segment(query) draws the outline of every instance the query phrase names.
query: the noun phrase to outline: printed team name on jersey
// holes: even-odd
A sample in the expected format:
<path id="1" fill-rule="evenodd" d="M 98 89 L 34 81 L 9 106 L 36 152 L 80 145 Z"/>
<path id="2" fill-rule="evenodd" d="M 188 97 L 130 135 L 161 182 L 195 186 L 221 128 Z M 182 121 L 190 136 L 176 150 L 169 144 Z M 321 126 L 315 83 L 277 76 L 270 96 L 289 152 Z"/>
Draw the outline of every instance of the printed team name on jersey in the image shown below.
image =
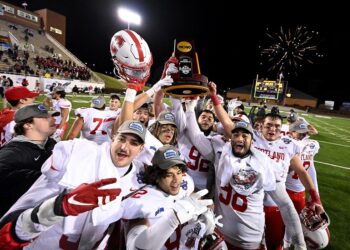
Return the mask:
<path id="1" fill-rule="evenodd" d="M 302 161 L 312 161 L 313 159 L 313 155 L 307 154 L 301 154 L 301 157 L 300 157 Z"/>
<path id="2" fill-rule="evenodd" d="M 285 157 L 285 153 L 277 152 L 271 152 L 270 150 L 256 147 L 254 147 L 264 153 L 272 159 L 276 161 L 277 163 L 281 160 L 284 161 Z"/>

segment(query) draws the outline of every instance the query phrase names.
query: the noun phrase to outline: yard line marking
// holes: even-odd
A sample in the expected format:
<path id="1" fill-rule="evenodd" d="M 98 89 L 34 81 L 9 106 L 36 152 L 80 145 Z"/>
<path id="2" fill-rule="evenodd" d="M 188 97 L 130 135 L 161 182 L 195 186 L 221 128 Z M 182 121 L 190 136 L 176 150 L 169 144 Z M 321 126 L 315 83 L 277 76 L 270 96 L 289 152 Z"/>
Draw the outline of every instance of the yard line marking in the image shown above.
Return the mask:
<path id="1" fill-rule="evenodd" d="M 342 132 L 341 135 L 335 135 L 341 139 L 343 139 L 344 135 L 349 135 L 349 131 L 348 129 L 344 129 L 328 123 L 328 122 L 323 121 L 319 120 L 317 120 L 314 125 L 315 125 L 317 129 L 321 129 L 321 130 L 323 129 L 329 131 L 329 127 L 330 128 L 332 128 L 336 131 L 340 131 Z M 327 126 L 327 129 L 322 126 L 322 124 Z M 331 132 L 327 132 L 329 133 Z"/>
<path id="2" fill-rule="evenodd" d="M 348 147 L 350 147 L 350 145 L 339 144 L 325 141 L 317 140 L 319 142 L 331 144 L 339 146 Z"/>
<path id="3" fill-rule="evenodd" d="M 350 167 L 346 167 L 337 165 L 324 162 L 319 161 L 315 161 L 314 159 L 314 162 L 322 164 L 331 166 L 347 170 L 350 170 Z"/>
<path id="4" fill-rule="evenodd" d="M 319 118 L 330 119 L 333 117 L 327 116 L 315 115 L 315 117 Z"/>
<path id="5" fill-rule="evenodd" d="M 81 100 L 77 99 L 79 100 L 72 100 L 72 102 L 77 103 L 89 103 L 92 101 Z"/>

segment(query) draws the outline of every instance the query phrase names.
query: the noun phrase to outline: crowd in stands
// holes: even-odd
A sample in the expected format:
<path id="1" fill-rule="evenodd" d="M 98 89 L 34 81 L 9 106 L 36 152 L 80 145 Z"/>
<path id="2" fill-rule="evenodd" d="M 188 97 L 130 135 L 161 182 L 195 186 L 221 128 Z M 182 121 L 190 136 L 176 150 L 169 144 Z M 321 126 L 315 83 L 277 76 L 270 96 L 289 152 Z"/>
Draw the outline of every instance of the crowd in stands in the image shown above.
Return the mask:
<path id="1" fill-rule="evenodd" d="M 77 66 L 75 63 L 69 60 L 63 60 L 59 58 L 48 57 L 46 58 L 41 57 L 37 56 L 35 59 L 35 62 L 38 68 L 38 69 L 51 74 L 51 76 L 56 76 L 73 79 L 88 80 L 90 79 L 91 75 L 88 68 L 86 67 Z"/>
<path id="2" fill-rule="evenodd" d="M 55 56 L 46 58 L 37 56 L 34 60 L 34 62 L 37 68 L 36 70 L 30 67 L 28 63 L 30 59 L 30 52 L 26 51 L 19 51 L 18 47 L 15 43 L 13 47 L 14 48 L 10 48 L 6 51 L 0 51 L 0 61 L 9 65 L 7 72 L 12 73 L 18 74 L 43 76 L 49 78 L 59 78 L 85 80 L 89 80 L 91 76 L 90 70 L 86 67 L 77 66 L 75 63 L 69 60 L 63 60 L 60 58 Z"/>
<path id="3" fill-rule="evenodd" d="M 0 51 L 0 61 L 8 65 L 8 68 L 2 70 L 11 73 L 29 75 L 43 76 L 47 78 L 57 78 L 85 80 L 90 80 L 91 76 L 90 70 L 86 67 L 77 66 L 75 63 L 70 60 L 63 60 L 60 55 L 55 53 L 55 48 L 49 45 L 45 45 L 42 49 L 47 52 L 52 54 L 52 56 L 46 57 L 36 56 L 29 51 L 29 45 L 30 47 L 29 39 L 34 36 L 33 30 L 27 28 L 23 29 L 24 36 L 23 38 L 25 42 L 23 45 L 23 50 L 16 44 L 14 44 L 7 49 L 9 50 Z M 15 24 L 9 24 L 8 27 L 14 30 L 20 29 Z M 29 63 L 29 60 L 34 60 L 34 65 Z"/>

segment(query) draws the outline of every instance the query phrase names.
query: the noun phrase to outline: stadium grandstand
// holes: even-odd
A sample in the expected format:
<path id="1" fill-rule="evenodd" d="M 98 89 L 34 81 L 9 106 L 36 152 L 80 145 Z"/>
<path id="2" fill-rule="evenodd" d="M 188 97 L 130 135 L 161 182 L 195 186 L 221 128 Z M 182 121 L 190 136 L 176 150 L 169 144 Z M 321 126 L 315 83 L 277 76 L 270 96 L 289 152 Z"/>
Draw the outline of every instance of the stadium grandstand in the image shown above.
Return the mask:
<path id="1" fill-rule="evenodd" d="M 65 47 L 66 41 L 66 18 L 62 15 L 47 9 L 43 9 L 32 12 L 27 9 L 4 2 L 0 0 L 0 76 L 5 76 L 11 78 L 15 86 L 20 85 L 24 78 L 29 82 L 28 88 L 33 90 L 35 89 L 43 91 L 49 89 L 53 86 L 61 86 L 65 87 L 66 92 L 70 92 L 75 85 L 81 89 L 89 89 L 94 88 L 103 89 L 105 85 L 104 81 Z"/>

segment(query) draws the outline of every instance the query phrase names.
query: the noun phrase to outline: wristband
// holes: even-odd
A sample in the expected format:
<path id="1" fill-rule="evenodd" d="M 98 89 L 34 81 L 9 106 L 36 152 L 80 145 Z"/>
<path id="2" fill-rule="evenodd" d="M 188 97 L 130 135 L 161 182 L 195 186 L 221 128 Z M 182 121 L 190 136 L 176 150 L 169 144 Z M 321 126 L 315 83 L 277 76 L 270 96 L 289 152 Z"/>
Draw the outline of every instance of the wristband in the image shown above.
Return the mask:
<path id="1" fill-rule="evenodd" d="M 124 101 L 128 101 L 129 102 L 134 103 L 136 96 L 137 93 L 136 90 L 128 88 L 126 91 L 126 92 L 125 96 Z"/>
<path id="2" fill-rule="evenodd" d="M 309 192 L 312 202 L 316 203 L 317 204 L 321 204 L 320 198 L 318 194 L 315 189 L 310 189 Z"/>
<path id="3" fill-rule="evenodd" d="M 212 95 L 211 98 L 212 101 L 214 106 L 216 106 L 221 105 L 220 100 L 217 95 Z"/>

